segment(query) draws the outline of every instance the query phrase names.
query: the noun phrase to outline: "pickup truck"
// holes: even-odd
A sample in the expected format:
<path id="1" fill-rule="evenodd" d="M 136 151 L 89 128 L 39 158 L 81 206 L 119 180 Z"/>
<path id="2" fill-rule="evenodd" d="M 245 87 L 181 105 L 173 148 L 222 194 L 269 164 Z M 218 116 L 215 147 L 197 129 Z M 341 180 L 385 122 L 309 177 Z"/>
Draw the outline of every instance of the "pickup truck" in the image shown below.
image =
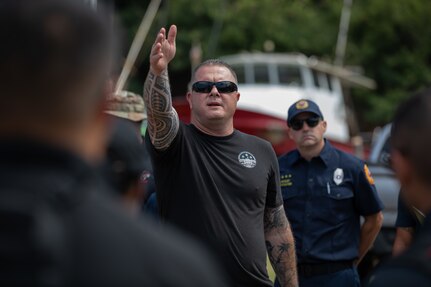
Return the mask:
<path id="1" fill-rule="evenodd" d="M 391 124 L 387 124 L 376 133 L 373 140 L 370 154 L 367 162 L 370 171 L 374 179 L 377 191 L 385 207 L 383 211 L 384 219 L 381 231 L 379 233 L 373 246 L 361 263 L 359 267 L 359 272 L 362 278 L 363 278 L 375 267 L 383 261 L 391 256 L 392 248 L 395 236 L 395 224 L 397 213 L 397 205 L 400 186 L 393 171 L 390 167 L 390 140 Z"/>

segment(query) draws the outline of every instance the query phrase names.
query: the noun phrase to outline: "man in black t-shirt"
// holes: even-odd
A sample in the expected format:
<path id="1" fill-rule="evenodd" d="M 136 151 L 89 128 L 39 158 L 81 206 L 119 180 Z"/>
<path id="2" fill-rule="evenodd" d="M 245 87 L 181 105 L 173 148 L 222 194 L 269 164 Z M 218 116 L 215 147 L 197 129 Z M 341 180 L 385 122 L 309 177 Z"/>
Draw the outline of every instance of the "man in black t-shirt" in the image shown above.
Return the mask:
<path id="1" fill-rule="evenodd" d="M 293 238 L 288 221 L 284 213 L 279 182 L 278 162 L 270 144 L 262 139 L 239 132 L 233 128 L 233 118 L 240 95 L 238 91 L 236 75 L 230 66 L 219 60 L 208 60 L 197 66 L 192 77 L 192 89 L 187 95 L 192 117 L 190 126 L 181 123 L 176 112 L 172 106 L 167 67 L 175 54 L 175 41 L 177 29 L 173 24 L 167 34 L 163 27 L 157 36 L 150 55 L 150 69 L 144 88 L 144 99 L 148 117 L 148 133 L 146 140 L 152 159 L 160 214 L 163 220 L 173 224 L 202 240 L 218 257 L 229 276 L 232 286 L 272 286 L 266 271 L 266 250 L 282 286 L 297 286 L 297 279 Z"/>

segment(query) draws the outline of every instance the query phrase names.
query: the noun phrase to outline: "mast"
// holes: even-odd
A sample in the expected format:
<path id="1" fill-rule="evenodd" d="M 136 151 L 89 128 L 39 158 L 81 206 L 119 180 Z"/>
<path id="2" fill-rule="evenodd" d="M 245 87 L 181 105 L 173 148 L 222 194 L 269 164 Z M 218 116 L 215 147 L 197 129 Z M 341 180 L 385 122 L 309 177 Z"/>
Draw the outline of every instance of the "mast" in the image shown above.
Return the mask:
<path id="1" fill-rule="evenodd" d="M 115 92 L 118 95 L 124 87 L 131 70 L 134 64 L 144 42 L 150 27 L 155 17 L 161 2 L 161 0 L 152 0 L 148 7 L 140 25 L 133 41 L 122 70 L 116 85 Z"/>
<path id="2" fill-rule="evenodd" d="M 344 0 L 341 16 L 337 41 L 336 48 L 336 53 L 335 58 L 334 65 L 339 66 L 343 66 L 344 59 L 347 41 L 349 27 L 351 11 L 351 8 L 353 0 Z"/>

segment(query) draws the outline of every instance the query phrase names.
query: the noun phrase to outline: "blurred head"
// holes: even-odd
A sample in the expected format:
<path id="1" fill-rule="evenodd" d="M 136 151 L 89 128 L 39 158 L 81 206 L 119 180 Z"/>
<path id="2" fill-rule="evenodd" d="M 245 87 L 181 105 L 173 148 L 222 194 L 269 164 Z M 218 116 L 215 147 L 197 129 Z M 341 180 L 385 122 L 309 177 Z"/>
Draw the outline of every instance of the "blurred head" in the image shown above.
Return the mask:
<path id="1" fill-rule="evenodd" d="M 112 116 L 113 128 L 110 136 L 104 168 L 107 181 L 111 186 L 122 198 L 129 208 L 136 210 L 141 205 L 144 194 L 144 186 L 141 180 L 141 176 L 146 168 L 145 163 L 146 160 L 144 147 L 141 143 L 141 137 L 137 132 L 133 122 L 127 119 Z"/>
<path id="2" fill-rule="evenodd" d="M 238 91 L 236 74 L 228 64 L 220 60 L 207 60 L 196 67 L 192 77 L 192 86 L 191 91 L 187 94 L 187 98 L 191 110 L 192 118 L 192 123 L 197 123 L 206 127 L 210 127 L 215 124 L 224 124 L 233 126 L 233 118 L 240 95 Z"/>
<path id="3" fill-rule="evenodd" d="M 392 126 L 391 137 L 391 142 L 392 148 L 391 157 L 392 165 L 403 188 L 404 195 L 409 203 L 425 211 L 429 211 L 429 205 L 431 208 L 431 155 L 430 151 L 431 143 L 431 88 L 414 95 L 401 104 L 395 114 Z"/>
<path id="4" fill-rule="evenodd" d="M 121 91 L 120 94 L 114 94 L 108 95 L 105 113 L 114 116 L 114 117 L 124 119 L 130 122 L 134 126 L 136 133 L 140 135 L 144 135 L 146 126 L 147 116 L 144 102 L 142 96 L 136 94 L 129 91 Z"/>
<path id="5" fill-rule="evenodd" d="M 0 95 L 0 130 L 2 134 L 14 132 L 22 134 L 26 133 L 37 136 L 48 132 L 66 135 L 66 130 L 69 134 L 89 128 L 102 113 L 107 89 L 106 82 L 109 75 L 113 51 L 110 27 L 106 22 L 107 18 L 93 10 L 82 1 L 52 0 L 2 0 L 0 4 L 0 37 L 2 41 L 0 48 L 0 84 L 2 91 Z"/>
<path id="6" fill-rule="evenodd" d="M 318 147 L 323 147 L 324 143 L 324 139 L 323 136 L 326 131 L 327 123 L 323 120 L 323 116 L 317 104 L 310 100 L 299 100 L 291 106 L 288 111 L 288 116 L 287 123 L 289 128 L 288 131 L 289 136 L 296 144 L 299 150 L 304 149 L 308 149 Z"/>

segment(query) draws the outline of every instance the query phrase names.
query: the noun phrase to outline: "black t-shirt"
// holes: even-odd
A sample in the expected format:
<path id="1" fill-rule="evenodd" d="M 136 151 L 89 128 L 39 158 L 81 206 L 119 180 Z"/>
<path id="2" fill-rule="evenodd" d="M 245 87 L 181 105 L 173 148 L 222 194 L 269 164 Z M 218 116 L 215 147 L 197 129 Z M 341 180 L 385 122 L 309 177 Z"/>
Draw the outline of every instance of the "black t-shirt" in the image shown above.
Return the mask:
<path id="1" fill-rule="evenodd" d="M 95 170 L 78 157 L 66 151 L 30 141 L 0 141 L 0 286 L 156 286 L 160 287 L 195 286 L 224 286 L 219 273 L 215 272 L 214 266 L 202 252 L 202 246 L 167 228 L 161 229 L 155 224 L 143 218 L 141 222 L 130 217 L 120 206 L 113 193 L 109 193 Z"/>
<path id="2" fill-rule="evenodd" d="M 431 286 L 431 218 L 428 213 L 427 216 L 417 235 L 417 237 L 410 247 L 402 254 L 386 262 L 370 276 L 367 287 L 382 287 L 386 286 L 405 287 L 415 286 L 416 287 L 426 287 Z"/>
<path id="3" fill-rule="evenodd" d="M 159 208 L 162 219 L 167 221 L 194 235 L 208 245 L 219 258 L 232 279 L 235 286 L 271 286 L 266 269 L 266 253 L 263 220 L 265 207 L 273 208 L 282 205 L 277 159 L 270 143 L 256 137 L 235 130 L 231 135 L 223 137 L 210 136 L 201 132 L 194 126 L 181 123 L 177 136 L 168 149 L 162 152 L 155 150 L 148 137 L 146 139 L 152 157 Z"/>

